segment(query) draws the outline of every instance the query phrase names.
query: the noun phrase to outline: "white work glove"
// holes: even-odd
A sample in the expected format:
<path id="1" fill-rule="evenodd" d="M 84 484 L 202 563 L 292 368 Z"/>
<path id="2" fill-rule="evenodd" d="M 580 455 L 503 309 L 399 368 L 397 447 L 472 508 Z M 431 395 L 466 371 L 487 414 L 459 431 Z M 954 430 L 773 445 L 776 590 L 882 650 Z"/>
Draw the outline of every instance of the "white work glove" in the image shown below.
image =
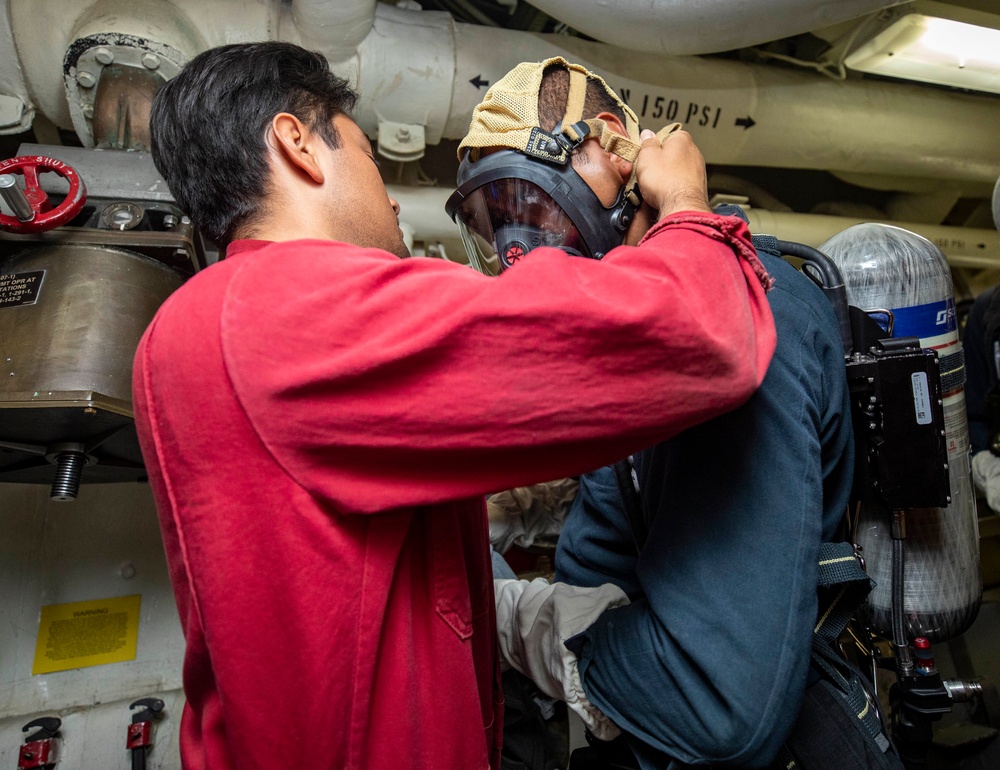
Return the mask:
<path id="1" fill-rule="evenodd" d="M 1000 512 L 1000 457 L 995 456 L 988 450 L 981 450 L 972 457 L 972 474 L 975 485 L 985 499 L 989 507 L 996 512 Z"/>
<path id="2" fill-rule="evenodd" d="M 573 502 L 579 483 L 574 477 L 523 487 L 514 488 L 490 496 L 487 500 L 487 508 L 491 544 L 496 551 L 503 554 L 514 544 L 526 548 L 538 541 L 554 544 L 562 528 L 564 520 Z"/>
<path id="3" fill-rule="evenodd" d="M 587 699 L 583 688 L 576 655 L 565 646 L 565 641 L 590 627 L 605 610 L 628 604 L 629 600 L 621 589 L 611 584 L 594 587 L 577 587 L 538 578 L 534 580 L 494 580 L 500 650 L 504 662 L 529 677 L 544 694 L 562 700 L 581 717 L 593 735 L 602 740 L 612 740 L 620 734 L 620 729 Z"/>

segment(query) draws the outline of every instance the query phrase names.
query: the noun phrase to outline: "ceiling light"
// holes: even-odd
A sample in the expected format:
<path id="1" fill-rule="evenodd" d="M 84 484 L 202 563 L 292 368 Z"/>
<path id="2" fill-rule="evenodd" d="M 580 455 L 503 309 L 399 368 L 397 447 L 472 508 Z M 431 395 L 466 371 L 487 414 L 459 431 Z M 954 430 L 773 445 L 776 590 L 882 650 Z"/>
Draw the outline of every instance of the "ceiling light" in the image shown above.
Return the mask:
<path id="1" fill-rule="evenodd" d="M 1000 29 L 917 13 L 909 13 L 901 17 L 850 54 L 844 62 L 848 68 L 867 73 L 975 90 L 1000 93 Z"/>

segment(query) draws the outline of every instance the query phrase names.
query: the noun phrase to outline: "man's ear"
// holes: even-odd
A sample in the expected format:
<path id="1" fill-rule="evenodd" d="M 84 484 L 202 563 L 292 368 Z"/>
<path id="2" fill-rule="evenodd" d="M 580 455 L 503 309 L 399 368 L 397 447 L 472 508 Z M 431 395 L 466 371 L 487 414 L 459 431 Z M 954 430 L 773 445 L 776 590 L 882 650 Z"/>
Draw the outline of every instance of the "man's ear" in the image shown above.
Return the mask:
<path id="1" fill-rule="evenodd" d="M 304 173 L 317 184 L 324 183 L 324 175 L 317 158 L 316 152 L 317 142 L 322 142 L 321 138 L 308 128 L 296 117 L 288 113 L 283 112 L 275 115 L 271 124 L 274 149 L 283 160 Z"/>
<path id="2" fill-rule="evenodd" d="M 616 133 L 626 137 L 628 136 L 624 123 L 616 116 L 612 113 L 608 112 L 602 112 L 595 116 L 598 119 L 603 120 L 608 128 Z M 633 166 L 632 162 L 628 161 L 613 153 L 608 153 L 610 160 L 624 182 L 630 178 Z"/>

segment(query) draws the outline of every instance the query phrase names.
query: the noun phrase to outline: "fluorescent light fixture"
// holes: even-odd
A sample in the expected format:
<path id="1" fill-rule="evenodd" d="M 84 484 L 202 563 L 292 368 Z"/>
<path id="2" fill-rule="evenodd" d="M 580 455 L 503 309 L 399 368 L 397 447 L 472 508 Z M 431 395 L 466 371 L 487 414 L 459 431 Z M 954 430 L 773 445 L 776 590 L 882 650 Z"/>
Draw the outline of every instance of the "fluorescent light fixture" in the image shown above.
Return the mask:
<path id="1" fill-rule="evenodd" d="M 847 67 L 861 72 L 1000 94 L 1000 29 L 916 13 L 909 13 L 899 18 L 891 25 L 851 53 L 844 62 Z"/>

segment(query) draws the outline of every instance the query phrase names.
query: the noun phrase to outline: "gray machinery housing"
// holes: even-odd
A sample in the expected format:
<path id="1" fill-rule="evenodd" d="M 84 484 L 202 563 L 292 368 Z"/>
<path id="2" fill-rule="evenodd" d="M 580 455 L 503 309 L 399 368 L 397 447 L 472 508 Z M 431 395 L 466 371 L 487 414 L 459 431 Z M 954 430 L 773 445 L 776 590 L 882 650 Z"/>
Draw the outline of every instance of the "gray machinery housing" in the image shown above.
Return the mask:
<path id="1" fill-rule="evenodd" d="M 18 155 L 53 156 L 75 168 L 90 191 L 83 210 L 67 226 L 35 234 L 0 233 L 0 282 L 9 287 L 0 293 L 0 465 L 0 481 L 52 484 L 52 500 L 74 500 L 81 482 L 143 481 L 145 473 L 132 419 L 131 386 L 132 360 L 140 337 L 160 305 L 188 277 L 205 265 L 204 248 L 188 219 L 175 206 L 147 153 L 23 145 Z M 41 176 L 43 188 L 54 203 L 67 191 L 64 180 L 53 173 Z"/>

